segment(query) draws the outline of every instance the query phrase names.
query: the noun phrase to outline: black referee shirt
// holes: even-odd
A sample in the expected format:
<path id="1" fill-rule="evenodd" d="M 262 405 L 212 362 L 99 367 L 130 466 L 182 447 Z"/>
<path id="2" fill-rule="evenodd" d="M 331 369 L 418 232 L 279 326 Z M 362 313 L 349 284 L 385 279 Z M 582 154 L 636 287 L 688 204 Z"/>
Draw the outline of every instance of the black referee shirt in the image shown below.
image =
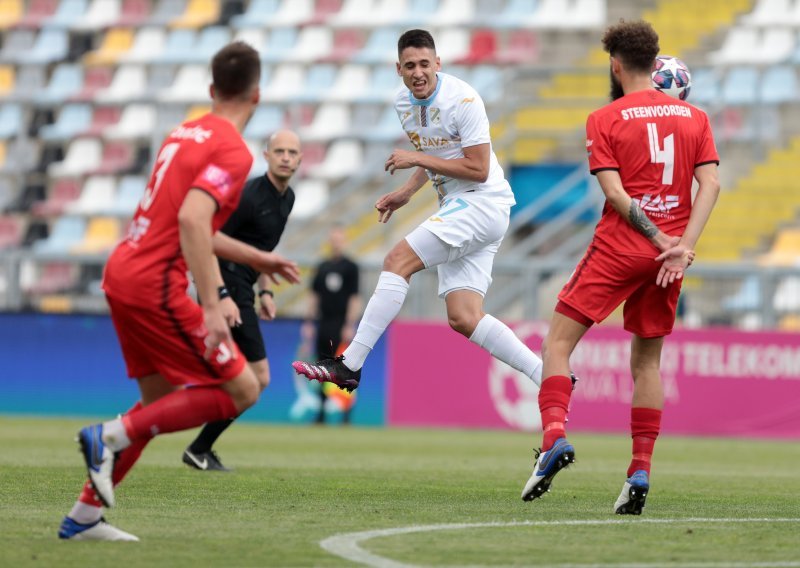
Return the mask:
<path id="1" fill-rule="evenodd" d="M 244 186 L 239 205 L 220 231 L 229 236 L 267 252 L 274 250 L 282 235 L 295 200 L 295 194 L 290 186 L 281 196 L 266 174 L 250 180 Z M 259 273 L 251 267 L 219 258 L 222 277 L 237 303 L 241 300 L 246 303 L 255 299 L 251 288 L 258 281 Z"/>

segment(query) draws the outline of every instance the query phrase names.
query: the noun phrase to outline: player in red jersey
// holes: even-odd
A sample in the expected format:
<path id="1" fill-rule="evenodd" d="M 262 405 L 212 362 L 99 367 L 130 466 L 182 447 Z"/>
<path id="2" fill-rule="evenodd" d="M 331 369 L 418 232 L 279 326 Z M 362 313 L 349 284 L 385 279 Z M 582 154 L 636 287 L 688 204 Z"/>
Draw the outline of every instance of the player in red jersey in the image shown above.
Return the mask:
<path id="1" fill-rule="evenodd" d="M 181 125 L 170 133 L 158 153 L 150 180 L 133 220 L 127 239 L 114 250 L 106 266 L 103 284 L 130 377 L 137 379 L 142 399 L 121 418 L 81 429 L 78 438 L 90 477 L 74 507 L 61 523 L 59 538 L 77 540 L 139 540 L 134 536 L 112 526 L 103 519 L 101 505 L 114 506 L 114 488 L 132 467 L 150 439 L 159 434 L 194 428 L 208 422 L 235 417 L 257 401 L 260 390 L 258 380 L 231 339 L 230 326 L 239 322 L 239 313 L 223 284 L 214 251 L 233 260 L 250 263 L 261 272 L 298 282 L 297 265 L 277 255 L 263 252 L 216 233 L 236 207 L 253 159 L 240 134 L 259 102 L 260 59 L 255 49 L 238 41 L 221 49 L 212 59 L 212 113 Z M 202 308 L 187 295 L 187 267 L 193 275 Z"/>
<path id="2" fill-rule="evenodd" d="M 521 495 L 524 500 L 533 500 L 548 490 L 555 474 L 574 460 L 575 450 L 565 437 L 565 424 L 572 387 L 569 377 L 569 358 L 579 340 L 593 323 L 599 323 L 624 301 L 624 328 L 632 333 L 631 366 L 634 384 L 631 414 L 633 453 L 623 490 L 613 509 L 619 514 L 641 514 L 649 488 L 649 474 L 654 444 L 659 432 L 664 398 L 659 369 L 663 339 L 673 328 L 682 275 L 694 258 L 694 248 L 719 194 L 716 151 L 708 117 L 700 110 L 651 87 L 650 73 L 659 50 L 658 36 L 648 22 L 622 22 L 607 29 L 602 45 L 610 55 L 612 102 L 588 116 L 586 142 L 591 173 L 596 175 L 607 200 L 592 243 L 561 292 L 543 348 L 544 369 L 539 401 L 544 434 L 542 446 L 532 473 Z M 692 177 L 700 184 L 692 204 Z"/>

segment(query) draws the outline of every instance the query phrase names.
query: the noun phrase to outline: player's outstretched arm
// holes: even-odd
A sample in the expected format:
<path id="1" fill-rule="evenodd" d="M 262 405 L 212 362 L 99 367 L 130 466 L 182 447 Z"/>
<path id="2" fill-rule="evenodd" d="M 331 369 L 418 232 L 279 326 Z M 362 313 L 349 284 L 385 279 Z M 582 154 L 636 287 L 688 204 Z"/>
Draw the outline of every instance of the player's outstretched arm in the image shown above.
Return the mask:
<path id="1" fill-rule="evenodd" d="M 291 283 L 296 284 L 300 281 L 299 269 L 296 263 L 276 253 L 264 251 L 233 238 L 218 230 L 213 237 L 213 252 L 218 256 L 241 264 L 245 264 L 268 277 L 277 284 L 279 276 Z"/>
<path id="2" fill-rule="evenodd" d="M 383 196 L 377 200 L 375 206 L 379 214 L 378 221 L 385 224 L 391 217 L 393 212 L 409 202 L 412 196 L 428 182 L 428 176 L 423 168 L 417 168 L 406 183 L 399 189 Z"/>

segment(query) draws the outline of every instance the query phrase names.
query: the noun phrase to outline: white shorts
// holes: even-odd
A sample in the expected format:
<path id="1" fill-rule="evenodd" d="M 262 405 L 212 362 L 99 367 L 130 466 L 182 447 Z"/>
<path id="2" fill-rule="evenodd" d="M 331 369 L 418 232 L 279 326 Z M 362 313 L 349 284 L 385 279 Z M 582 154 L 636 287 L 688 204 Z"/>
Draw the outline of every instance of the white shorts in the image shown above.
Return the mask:
<path id="1" fill-rule="evenodd" d="M 510 205 L 496 203 L 494 199 L 477 194 L 467 193 L 445 200 L 438 212 L 429 218 L 407 236 L 406 240 L 427 269 L 437 265 L 439 282 L 438 293 L 442 298 L 452 291 L 462 289 L 474 290 L 484 296 L 492 281 L 491 275 L 494 256 L 498 250 L 509 224 Z"/>

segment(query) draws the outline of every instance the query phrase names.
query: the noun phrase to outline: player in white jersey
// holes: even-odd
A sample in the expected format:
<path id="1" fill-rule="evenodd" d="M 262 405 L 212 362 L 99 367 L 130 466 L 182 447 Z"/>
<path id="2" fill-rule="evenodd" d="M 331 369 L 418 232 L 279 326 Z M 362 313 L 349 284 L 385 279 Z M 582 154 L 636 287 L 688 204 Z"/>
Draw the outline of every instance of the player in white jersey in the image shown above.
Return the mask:
<path id="1" fill-rule="evenodd" d="M 483 312 L 483 298 L 490 284 L 493 260 L 508 227 L 510 210 L 515 201 L 510 187 L 491 147 L 488 118 L 481 97 L 467 83 L 441 72 L 433 38 L 425 30 L 409 30 L 399 38 L 397 71 L 405 84 L 396 97 L 395 106 L 400 120 L 416 151 L 394 150 L 384 167 L 392 175 L 397 169 L 416 169 L 404 186 L 378 199 L 376 206 L 380 222 L 384 223 L 430 179 L 438 194 L 440 209 L 396 245 L 386 256 L 376 289 L 367 306 L 353 341 L 341 357 L 323 359 L 314 364 L 298 361 L 292 364 L 297 372 L 315 380 L 332 382 L 350 391 L 358 386 L 362 366 L 371 349 L 402 307 L 413 274 L 425 268 L 438 267 L 439 295 L 445 299 L 449 326 L 540 385 L 542 362 L 505 324 Z"/>

